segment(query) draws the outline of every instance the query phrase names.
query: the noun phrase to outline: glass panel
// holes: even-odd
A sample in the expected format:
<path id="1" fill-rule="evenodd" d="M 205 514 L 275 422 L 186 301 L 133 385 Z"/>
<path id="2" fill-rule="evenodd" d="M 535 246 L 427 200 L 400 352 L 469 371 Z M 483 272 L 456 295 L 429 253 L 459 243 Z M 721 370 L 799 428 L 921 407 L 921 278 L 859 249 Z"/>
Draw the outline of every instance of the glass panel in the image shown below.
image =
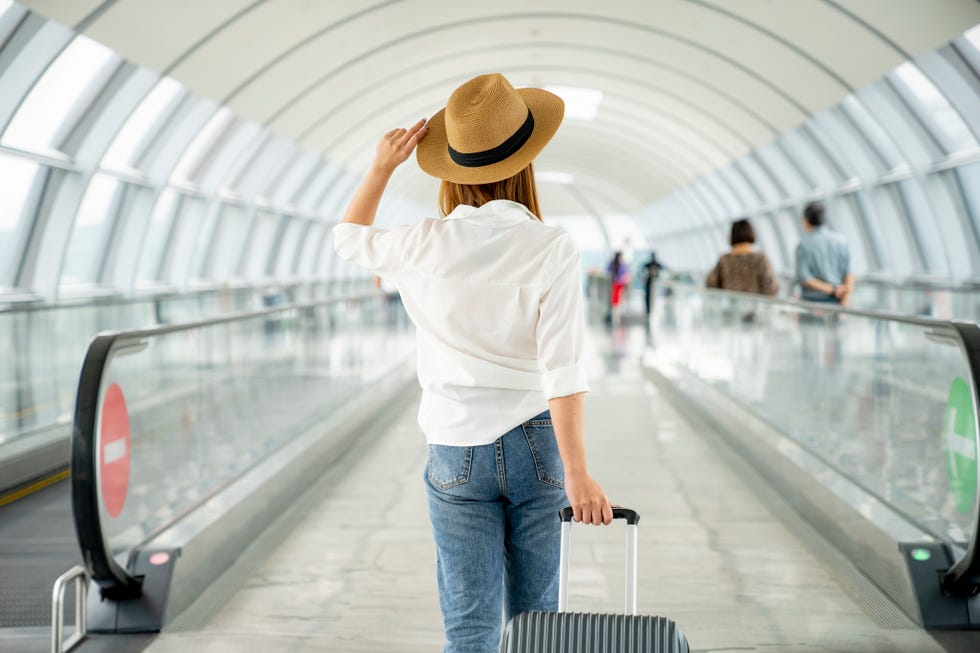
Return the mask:
<path id="1" fill-rule="evenodd" d="M 952 394 L 970 390 L 971 375 L 956 332 L 941 325 L 931 327 L 852 315 L 838 316 L 832 313 L 674 284 L 672 295 L 659 299 L 653 322 L 652 350 L 645 358 L 672 377 L 682 378 L 693 393 L 716 391 L 738 402 L 777 430 L 780 437 L 803 448 L 942 541 L 962 545 L 969 537 L 975 493 L 963 492 L 947 469 L 953 452 L 974 451 L 968 463 L 976 468 L 974 423 L 955 422 L 948 403 Z M 968 432 L 965 443 L 949 439 Z"/>
<path id="2" fill-rule="evenodd" d="M 704 195 L 718 201 L 722 206 L 716 217 L 723 221 L 730 221 L 734 216 L 739 216 L 745 212 L 744 203 L 740 201 L 730 186 L 726 184 L 717 172 L 703 177 L 696 183 L 704 191 Z"/>
<path id="3" fill-rule="evenodd" d="M 163 255 L 168 241 L 171 235 L 174 218 L 180 199 L 180 195 L 172 189 L 165 189 L 155 205 L 144 239 L 143 247 L 139 262 L 138 281 L 158 281 Z"/>
<path id="4" fill-rule="evenodd" d="M 912 229 L 913 237 L 925 267 L 925 271 L 931 274 L 948 274 L 948 264 L 934 216 L 926 198 L 916 179 L 906 179 L 895 184 L 899 194 L 906 218 Z"/>
<path id="5" fill-rule="evenodd" d="M 244 261 L 244 270 L 248 279 L 253 280 L 261 279 L 267 276 L 267 266 L 270 251 L 279 229 L 281 217 L 268 211 L 260 211 L 255 220 Z"/>
<path id="6" fill-rule="evenodd" d="M 322 197 L 335 174 L 336 174 L 332 166 L 321 162 L 322 168 L 315 181 L 302 191 L 296 202 L 298 210 L 305 213 L 313 213 L 317 208 L 317 203 Z"/>
<path id="7" fill-rule="evenodd" d="M 896 168 L 908 165 L 914 167 L 925 167 L 941 157 L 942 153 L 935 141 L 910 111 L 893 87 L 883 81 L 878 81 L 859 90 L 855 93 L 887 133 L 894 136 L 894 143 L 900 154 Z"/>
<path id="8" fill-rule="evenodd" d="M 788 197 L 799 197 L 810 191 L 815 183 L 803 178 L 798 169 L 781 148 L 776 143 L 769 143 L 758 148 L 755 153 L 766 165 L 767 170 L 773 175 L 779 178 L 782 187 Z"/>
<path id="9" fill-rule="evenodd" d="M 23 230 L 28 226 L 25 219 L 24 205 L 39 167 L 36 163 L 17 157 L 10 156 L 0 153 L 0 216 L 0 288 L 12 285 L 14 278 Z"/>
<path id="10" fill-rule="evenodd" d="M 890 263 L 891 258 L 887 250 L 887 246 L 883 237 L 881 224 L 876 218 L 876 212 L 865 190 L 844 194 L 842 198 L 850 204 L 850 211 L 860 222 L 868 248 L 869 271 L 880 272 L 891 270 Z"/>
<path id="11" fill-rule="evenodd" d="M 215 244 L 211 262 L 209 278 L 220 281 L 236 277 L 249 229 L 249 221 L 247 212 L 240 206 L 226 206 L 221 219 L 221 223 L 216 233 Z"/>
<path id="12" fill-rule="evenodd" d="M 213 192 L 219 188 L 221 183 L 234 176 L 236 170 L 250 160 L 258 148 L 264 133 L 261 128 L 253 123 L 238 121 L 224 132 L 222 138 L 216 143 L 205 164 L 198 169 L 198 177 L 195 181 L 200 185 L 205 192 Z"/>
<path id="13" fill-rule="evenodd" d="M 671 232 L 681 228 L 677 225 L 706 225 L 713 224 L 717 218 L 711 211 L 711 207 L 695 192 L 693 186 L 688 186 L 678 190 L 672 195 L 670 204 L 664 205 L 662 210 L 657 216 L 657 220 L 666 224 L 665 231 Z"/>
<path id="14" fill-rule="evenodd" d="M 206 218 L 201 222 L 194 241 L 187 278 L 189 280 L 198 280 L 206 278 L 206 271 L 205 267 L 207 262 L 213 254 L 216 228 L 221 210 L 220 205 L 208 207 Z"/>
<path id="15" fill-rule="evenodd" d="M 197 181 L 192 177 L 197 173 L 197 169 L 202 163 L 204 158 L 211 150 L 218 136 L 234 118 L 230 110 L 222 106 L 212 117 L 198 133 L 187 148 L 171 174 L 171 180 Z"/>
<path id="16" fill-rule="evenodd" d="M 97 76 L 104 65 L 114 59 L 113 51 L 84 36 L 77 36 L 48 68 L 30 92 L 3 134 L 2 140 L 4 144 L 31 150 L 46 149 L 55 145 L 53 141 L 64 120 L 69 114 L 75 101 Z"/>
<path id="17" fill-rule="evenodd" d="M 921 269 L 912 240 L 912 234 L 901 210 L 896 203 L 896 199 L 886 187 L 877 187 L 870 192 L 874 207 L 873 213 L 867 217 L 876 222 L 885 244 L 885 250 L 889 257 L 890 269 L 899 277 L 905 277 L 912 273 Z"/>
<path id="18" fill-rule="evenodd" d="M 805 135 L 813 148 L 814 152 L 818 153 L 838 184 L 855 176 L 856 170 L 831 137 L 825 132 L 820 123 L 812 119 L 804 123 L 801 129 L 801 135 Z"/>
<path id="19" fill-rule="evenodd" d="M 297 250 L 301 239 L 306 229 L 307 225 L 306 221 L 293 217 L 286 219 L 289 221 L 277 254 L 277 260 L 275 261 L 276 277 L 283 279 L 292 276 L 292 271 L 296 263 Z"/>
<path id="20" fill-rule="evenodd" d="M 323 237 L 326 227 L 322 222 L 315 222 L 311 224 L 310 229 L 304 240 L 297 274 L 303 277 L 308 277 L 313 275 L 317 258 L 320 254 L 321 247 L 326 246 Z"/>
<path id="21" fill-rule="evenodd" d="M 823 147 L 831 152 L 845 165 L 846 173 L 851 176 L 856 176 L 866 179 L 875 179 L 885 171 L 881 169 L 880 162 L 869 149 L 859 132 L 853 129 L 853 125 L 838 113 L 839 109 L 834 108 L 823 112 L 812 119 L 812 134 L 821 140 Z"/>
<path id="22" fill-rule="evenodd" d="M 847 95 L 839 106 L 841 110 L 854 124 L 870 143 L 879 160 L 878 167 L 879 172 L 884 172 L 902 164 L 904 160 L 892 139 L 879 122 L 855 95 Z"/>
<path id="23" fill-rule="evenodd" d="M 815 182 L 819 190 L 829 191 L 835 189 L 841 181 L 831 168 L 826 159 L 810 142 L 803 134 L 800 128 L 782 135 L 778 140 L 789 156 L 795 159 L 797 166 L 807 172 Z"/>
<path id="24" fill-rule="evenodd" d="M 103 174 L 97 174 L 93 178 L 83 198 L 76 215 L 64 261 L 60 281 L 60 285 L 91 284 L 97 282 L 104 255 L 104 251 L 112 224 L 111 219 L 117 192 L 120 186 L 119 179 Z"/>
<path id="25" fill-rule="evenodd" d="M 94 451 L 127 457 L 129 481 L 120 489 L 109 485 L 103 472 L 99 504 L 102 528 L 113 553 L 124 566 L 129 549 L 175 521 L 312 426 L 336 414 L 353 398 L 392 377 L 392 373 L 414 355 L 414 338 L 398 302 L 387 304 L 382 297 L 356 302 L 339 302 L 314 308 L 286 309 L 272 314 L 130 341 L 118 339 L 100 383 L 105 391 L 96 414 L 125 416 L 130 430 L 118 446 L 96 434 Z"/>
<path id="26" fill-rule="evenodd" d="M 727 181 L 727 185 L 732 188 L 738 198 L 742 208 L 735 217 L 741 217 L 742 214 L 754 212 L 760 208 L 761 200 L 759 193 L 751 186 L 734 165 L 730 165 L 722 168 L 717 173 L 719 177 Z"/>
<path id="27" fill-rule="evenodd" d="M 977 249 L 980 249 L 980 161 L 954 169 L 954 171 L 968 211 L 974 239 Z"/>
<path id="28" fill-rule="evenodd" d="M 911 62 L 905 62 L 897 67 L 890 75 L 898 88 L 905 91 L 906 97 L 915 108 L 921 118 L 933 134 L 940 142 L 947 153 L 977 147 L 977 142 L 969 128 L 959 114 L 933 83 Z"/>
<path id="29" fill-rule="evenodd" d="M 164 277 L 166 281 L 175 284 L 182 284 L 187 278 L 191 253 L 197 241 L 205 209 L 205 204 L 201 199 L 194 197 L 184 197 L 180 204 L 173 236 L 168 246 L 170 250 L 164 255 L 170 258 L 165 262 L 164 271 Z"/>
<path id="30" fill-rule="evenodd" d="M 760 166 L 758 162 L 753 156 L 749 155 L 739 159 L 736 165 L 751 181 L 756 190 L 762 197 L 763 203 L 771 205 L 785 199 L 786 194 L 777 187 L 774 179 Z"/>
<path id="31" fill-rule="evenodd" d="M 0 460 L 10 455 L 23 456 L 27 448 L 13 451 L 7 445 L 14 443 L 21 448 L 25 439 L 37 437 L 44 446 L 51 446 L 51 432 L 61 430 L 66 443 L 71 427 L 71 417 L 78 382 L 79 366 L 89 342 L 96 333 L 113 329 L 147 326 L 153 323 L 152 305 L 144 304 L 112 304 L 97 306 L 75 306 L 4 312 L 0 314 L 0 390 Z"/>
<path id="32" fill-rule="evenodd" d="M 975 247 L 975 240 L 966 209 L 959 194 L 953 171 L 948 170 L 927 176 L 922 180 L 922 187 L 928 196 L 928 201 L 932 209 L 932 214 L 936 219 L 936 224 L 942 238 L 942 244 L 947 256 L 952 277 L 960 279 L 970 276 L 974 271 L 980 271 L 980 247 Z"/>
<path id="33" fill-rule="evenodd" d="M 103 167 L 123 168 L 134 165 L 134 157 L 138 154 L 137 150 L 157 127 L 157 122 L 181 91 L 181 85 L 173 79 L 162 78 L 134 111 L 115 137 L 102 162 Z"/>
<path id="34" fill-rule="evenodd" d="M 78 384 L 80 363 L 93 336 L 104 331 L 149 327 L 159 324 L 186 322 L 226 313 L 243 311 L 261 306 L 261 290 L 245 289 L 239 291 L 201 292 L 169 297 L 101 302 L 97 304 L 59 306 L 0 312 L 0 419 L 0 461 L 23 456 L 25 451 L 43 446 L 50 447 L 54 437 L 67 442 Z M 177 430 L 160 439 L 170 441 L 171 446 L 183 444 L 186 431 Z M 357 369 L 357 360 L 333 360 L 332 369 Z M 290 337 L 285 334 L 273 332 L 272 337 Z M 404 345 L 399 344 L 392 350 L 399 352 Z M 167 374 L 167 370 L 156 369 L 155 373 Z M 349 351 L 339 345 L 337 353 Z"/>

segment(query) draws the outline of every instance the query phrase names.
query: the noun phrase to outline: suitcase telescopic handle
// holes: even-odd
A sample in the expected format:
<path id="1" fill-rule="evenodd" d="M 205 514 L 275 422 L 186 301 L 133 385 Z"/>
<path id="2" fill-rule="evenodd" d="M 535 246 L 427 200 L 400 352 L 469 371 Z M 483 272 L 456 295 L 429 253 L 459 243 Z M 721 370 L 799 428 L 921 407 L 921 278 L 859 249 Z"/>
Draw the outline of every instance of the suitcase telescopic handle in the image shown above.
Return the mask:
<path id="1" fill-rule="evenodd" d="M 617 507 L 613 507 L 613 519 L 625 519 L 628 525 L 634 525 L 638 524 L 640 517 L 636 511 L 628 508 Z M 562 522 L 572 522 L 573 518 L 573 509 L 569 506 L 562 508 L 559 514 Z"/>
<path id="2" fill-rule="evenodd" d="M 626 587 L 625 608 L 626 614 L 633 615 L 637 614 L 637 527 L 640 515 L 635 511 L 627 508 L 613 507 L 613 519 L 624 519 L 627 523 L 626 556 Z M 567 612 L 567 598 L 570 532 L 573 516 L 573 511 L 571 507 L 566 507 L 560 510 L 561 526 L 561 537 L 559 583 L 558 612 Z"/>

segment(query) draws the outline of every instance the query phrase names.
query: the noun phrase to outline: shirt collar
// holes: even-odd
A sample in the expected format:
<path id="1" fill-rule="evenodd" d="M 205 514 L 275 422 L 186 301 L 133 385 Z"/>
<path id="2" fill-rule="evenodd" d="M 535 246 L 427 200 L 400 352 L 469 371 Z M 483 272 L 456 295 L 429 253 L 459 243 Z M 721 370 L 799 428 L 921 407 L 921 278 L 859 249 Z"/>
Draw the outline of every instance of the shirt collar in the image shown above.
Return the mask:
<path id="1" fill-rule="evenodd" d="M 489 202 L 479 207 L 461 204 L 443 219 L 445 220 L 464 219 L 470 222 L 487 226 L 508 227 L 517 225 L 529 219 L 536 220 L 538 218 L 522 204 L 508 200 L 501 199 Z"/>

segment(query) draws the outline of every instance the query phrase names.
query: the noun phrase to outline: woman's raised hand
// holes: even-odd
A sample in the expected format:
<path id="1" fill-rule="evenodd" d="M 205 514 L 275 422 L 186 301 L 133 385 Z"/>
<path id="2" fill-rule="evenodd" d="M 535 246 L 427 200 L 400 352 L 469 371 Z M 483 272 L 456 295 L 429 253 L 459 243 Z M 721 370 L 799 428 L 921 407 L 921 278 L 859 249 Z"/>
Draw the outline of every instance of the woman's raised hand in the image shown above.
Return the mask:
<path id="1" fill-rule="evenodd" d="M 409 128 L 398 128 L 390 131 L 383 136 L 377 147 L 374 165 L 382 171 L 389 173 L 406 160 L 412 153 L 420 140 L 427 134 L 428 128 L 424 118 Z"/>

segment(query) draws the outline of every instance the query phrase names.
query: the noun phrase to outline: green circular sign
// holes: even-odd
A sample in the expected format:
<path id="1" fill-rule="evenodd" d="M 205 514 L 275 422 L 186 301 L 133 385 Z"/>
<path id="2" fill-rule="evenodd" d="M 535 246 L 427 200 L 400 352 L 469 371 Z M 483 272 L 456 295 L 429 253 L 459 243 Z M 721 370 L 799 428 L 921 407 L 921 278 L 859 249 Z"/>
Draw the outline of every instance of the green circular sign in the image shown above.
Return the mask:
<path id="1" fill-rule="evenodd" d="M 963 378 L 957 377 L 952 383 L 947 404 L 943 434 L 946 447 L 948 473 L 951 493 L 958 511 L 963 514 L 969 514 L 976 498 L 977 478 L 977 453 L 975 421 L 972 397 L 969 386 Z"/>

